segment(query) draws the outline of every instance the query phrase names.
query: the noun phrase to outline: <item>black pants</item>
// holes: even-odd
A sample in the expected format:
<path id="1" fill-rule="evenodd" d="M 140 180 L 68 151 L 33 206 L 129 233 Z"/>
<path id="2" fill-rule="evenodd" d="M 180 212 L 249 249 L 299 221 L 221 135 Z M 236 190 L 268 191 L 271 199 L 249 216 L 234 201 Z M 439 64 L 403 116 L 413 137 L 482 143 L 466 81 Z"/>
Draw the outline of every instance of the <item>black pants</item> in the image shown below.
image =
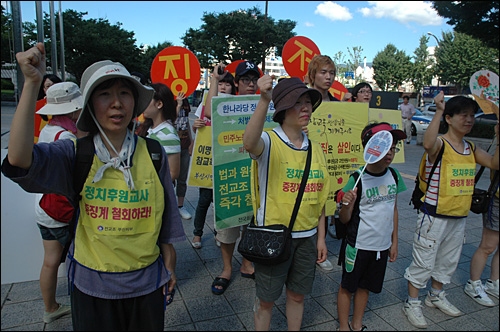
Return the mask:
<path id="1" fill-rule="evenodd" d="M 138 297 L 126 299 L 112 300 L 93 297 L 83 293 L 74 286 L 71 296 L 72 315 L 73 327 L 74 331 L 131 331 L 164 330 L 164 302 L 163 287 L 149 294 Z"/>

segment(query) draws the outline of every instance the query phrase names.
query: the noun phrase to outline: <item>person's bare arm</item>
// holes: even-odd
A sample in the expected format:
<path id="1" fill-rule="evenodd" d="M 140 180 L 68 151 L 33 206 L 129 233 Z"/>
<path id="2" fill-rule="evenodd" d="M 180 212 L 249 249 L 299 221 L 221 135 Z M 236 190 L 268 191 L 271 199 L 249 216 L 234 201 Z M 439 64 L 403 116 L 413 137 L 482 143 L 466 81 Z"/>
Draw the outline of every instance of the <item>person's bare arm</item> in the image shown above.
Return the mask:
<path id="1" fill-rule="evenodd" d="M 9 144 L 8 149 L 8 159 L 10 164 L 25 169 L 30 169 L 32 162 L 32 156 L 34 141 L 34 129 L 36 101 L 41 82 L 46 69 L 46 63 L 45 49 L 43 43 L 39 43 L 25 52 L 20 52 L 16 54 L 17 61 L 24 75 L 25 81 L 19 103 L 13 118 L 10 130 Z"/>
<path id="2" fill-rule="evenodd" d="M 180 173 L 180 153 L 171 153 L 173 154 L 168 154 L 168 159 L 170 172 L 172 181 L 175 181 L 178 177 Z"/>
<path id="3" fill-rule="evenodd" d="M 436 110 L 435 114 L 424 135 L 423 146 L 428 154 L 429 160 L 432 164 L 436 159 L 438 154 L 441 147 L 442 141 L 438 137 L 439 129 L 441 121 L 442 116 L 445 108 L 444 93 L 441 91 L 434 99 L 436 106 Z"/>
<path id="4" fill-rule="evenodd" d="M 166 286 L 168 292 L 171 293 L 175 286 L 177 281 L 175 273 L 176 263 L 176 252 L 174 247 L 172 244 L 168 244 L 160 243 L 160 248 L 165 267 L 167 268 L 171 275 L 171 277 Z M 165 295 L 165 288 L 164 293 Z"/>
<path id="5" fill-rule="evenodd" d="M 223 64 L 218 64 L 214 69 L 213 75 L 211 78 L 210 83 L 210 88 L 206 99 L 204 113 L 207 118 L 211 119 L 211 111 L 212 113 L 211 104 L 212 98 L 218 95 L 218 84 L 220 80 L 224 77 L 225 73 L 221 75 L 218 74 L 218 69 L 220 68 L 225 69 L 225 65 Z"/>
<path id="6" fill-rule="evenodd" d="M 355 187 L 354 190 L 350 190 L 344 194 L 344 195 L 342 199 L 342 206 L 339 213 L 339 218 L 341 222 L 345 224 L 349 222 L 351 219 L 352 213 L 354 208 L 354 204 L 356 200 L 357 196 L 357 187 Z"/>
<path id="7" fill-rule="evenodd" d="M 476 146 L 476 150 L 474 154 L 477 164 L 478 163 L 483 166 L 487 167 L 494 170 L 499 170 L 499 147 L 498 143 L 499 133 L 499 126 L 498 121 L 495 127 L 495 131 L 497 139 L 497 143 L 495 152 L 493 156 L 488 153 L 482 149 Z"/>
<path id="8" fill-rule="evenodd" d="M 243 142 L 245 150 L 256 156 L 260 156 L 264 148 L 264 143 L 261 137 L 270 102 L 272 98 L 272 87 L 273 80 L 269 75 L 265 75 L 258 79 L 257 85 L 261 92 L 260 98 L 256 108 L 247 125 L 243 137 Z"/>

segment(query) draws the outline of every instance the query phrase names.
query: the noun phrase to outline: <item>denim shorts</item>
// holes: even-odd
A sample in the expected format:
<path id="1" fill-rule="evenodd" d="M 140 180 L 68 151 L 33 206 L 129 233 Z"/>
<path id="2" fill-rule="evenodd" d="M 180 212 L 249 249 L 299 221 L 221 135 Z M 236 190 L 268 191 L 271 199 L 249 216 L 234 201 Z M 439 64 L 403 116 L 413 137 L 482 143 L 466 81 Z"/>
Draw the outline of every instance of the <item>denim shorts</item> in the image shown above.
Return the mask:
<path id="1" fill-rule="evenodd" d="M 69 237 L 69 226 L 65 226 L 56 228 L 49 228 L 44 226 L 37 223 L 38 226 L 43 240 L 49 241 L 56 240 L 64 247 Z"/>
<path id="2" fill-rule="evenodd" d="M 499 198 L 495 196 L 494 196 L 487 212 L 482 214 L 483 220 L 483 227 L 495 231 L 499 232 Z"/>

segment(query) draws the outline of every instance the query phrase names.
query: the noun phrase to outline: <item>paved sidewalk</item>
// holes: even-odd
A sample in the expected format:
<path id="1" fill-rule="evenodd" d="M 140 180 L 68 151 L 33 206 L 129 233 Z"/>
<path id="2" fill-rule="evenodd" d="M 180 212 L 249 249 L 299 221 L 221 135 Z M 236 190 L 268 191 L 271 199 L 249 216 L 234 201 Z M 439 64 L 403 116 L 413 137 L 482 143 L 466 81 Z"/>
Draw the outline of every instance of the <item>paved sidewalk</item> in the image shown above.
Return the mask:
<path id="1" fill-rule="evenodd" d="M 189 186 L 184 204 L 193 217 L 183 222 L 187 240 L 175 245 L 178 259 L 176 271 L 178 279 L 176 296 L 172 304 L 167 307 L 165 318 L 165 330 L 185 331 L 230 330 L 254 330 L 253 309 L 255 294 L 254 280 L 240 277 L 241 256 L 236 252 L 234 256 L 232 281 L 226 292 L 220 296 L 211 294 L 211 283 L 223 269 L 220 249 L 216 246 L 213 234 L 213 211 L 209 208 L 202 241 L 203 249 L 195 250 L 191 245 L 194 216 L 198 198 L 198 189 Z M 403 300 L 407 297 L 407 283 L 403 276 L 404 271 L 411 261 L 412 241 L 416 220 L 416 212 L 408 205 L 414 185 L 414 179 L 423 148 L 415 145 L 415 136 L 411 145 L 405 145 L 406 163 L 393 165 L 401 172 L 408 190 L 398 196 L 399 222 L 399 254 L 396 262 L 388 264 L 382 293 L 370 295 L 363 322 L 371 330 L 395 331 L 418 330 L 409 323 L 401 309 Z M 465 242 L 458 268 L 450 284 L 445 286 L 449 300 L 465 313 L 462 317 L 452 318 L 435 309 L 424 306 L 423 311 L 429 323 L 428 330 L 484 330 L 499 331 L 499 313 L 498 300 L 494 300 L 497 306 L 490 308 L 479 305 L 463 292 L 463 288 L 469 277 L 470 260 L 481 240 L 482 224 L 481 217 L 471 213 L 467 221 Z M 27 282 L 1 285 L 1 330 L 72 330 L 70 315 L 48 324 L 42 322 L 44 308 L 38 280 Z M 342 269 L 336 265 L 340 242 L 328 236 L 329 258 L 336 268 L 329 274 L 318 268 L 312 294 L 306 297 L 302 330 L 318 330 L 333 331 L 338 327 L 337 294 Z M 276 302 L 271 323 L 271 331 L 287 330 L 284 295 Z M 67 293 L 67 279 L 59 278 L 57 292 L 58 302 L 70 303 Z M 481 277 L 483 281 L 490 276 L 491 255 Z M 489 172 L 487 170 L 479 183 L 479 187 L 487 189 Z M 420 295 L 422 301 L 426 293 L 422 289 Z"/>

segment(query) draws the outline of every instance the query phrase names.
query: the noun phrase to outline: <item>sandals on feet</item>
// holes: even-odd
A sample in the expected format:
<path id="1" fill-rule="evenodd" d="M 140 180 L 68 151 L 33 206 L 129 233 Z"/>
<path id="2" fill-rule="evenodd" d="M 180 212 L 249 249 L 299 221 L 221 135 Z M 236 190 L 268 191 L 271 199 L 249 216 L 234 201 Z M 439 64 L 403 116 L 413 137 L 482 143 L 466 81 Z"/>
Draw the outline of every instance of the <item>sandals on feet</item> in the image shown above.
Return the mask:
<path id="1" fill-rule="evenodd" d="M 212 293 L 216 295 L 222 295 L 230 284 L 230 280 L 225 278 L 220 277 L 216 277 L 212 284 Z M 222 289 L 216 288 L 216 286 L 222 287 Z"/>
<path id="2" fill-rule="evenodd" d="M 191 242 L 192 247 L 196 249 L 201 249 L 202 245 L 201 241 L 201 237 L 200 236 L 200 241 L 194 241 L 194 237 L 193 240 Z M 197 237 L 196 235 L 195 238 Z"/>
<path id="3" fill-rule="evenodd" d="M 245 278 L 254 279 L 255 279 L 255 273 L 250 274 L 241 272 L 241 277 Z"/>
<path id="4" fill-rule="evenodd" d="M 367 327 L 364 325 L 363 324 L 360 330 L 353 330 L 351 326 L 351 324 L 349 321 L 348 325 L 349 323 L 349 327 L 350 331 L 367 331 Z"/>

